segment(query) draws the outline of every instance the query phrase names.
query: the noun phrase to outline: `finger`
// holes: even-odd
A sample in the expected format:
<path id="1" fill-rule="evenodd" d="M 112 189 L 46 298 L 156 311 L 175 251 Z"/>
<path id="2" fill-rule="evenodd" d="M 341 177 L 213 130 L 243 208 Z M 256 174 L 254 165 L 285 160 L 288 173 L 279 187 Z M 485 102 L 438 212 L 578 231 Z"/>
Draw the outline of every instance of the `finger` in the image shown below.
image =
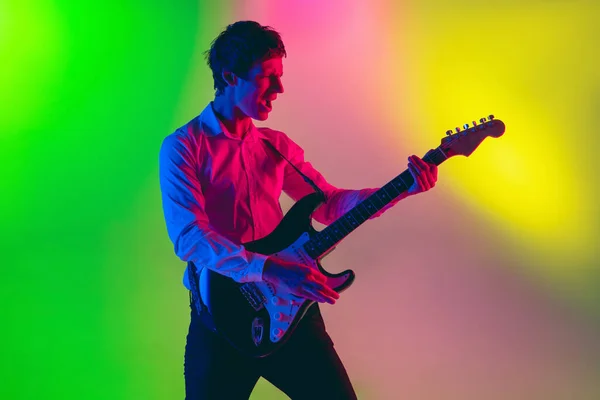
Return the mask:
<path id="1" fill-rule="evenodd" d="M 429 171 L 425 174 L 430 185 L 430 187 L 434 187 L 437 180 L 437 166 L 434 166 L 432 169 L 428 170 Z"/>
<path id="2" fill-rule="evenodd" d="M 319 302 L 323 303 L 327 303 L 334 304 L 335 300 L 324 295 L 318 292 L 316 289 L 308 287 L 303 287 L 301 291 L 301 295 L 305 298 L 310 300 Z"/>
<path id="3" fill-rule="evenodd" d="M 339 293 L 334 290 L 327 285 L 325 284 L 319 286 L 317 289 L 320 293 L 326 296 L 334 299 L 338 299 L 340 297 Z"/>
<path id="4" fill-rule="evenodd" d="M 339 294 L 328 286 L 324 284 L 317 283 L 313 283 L 312 285 L 308 287 L 308 290 L 318 295 L 334 301 L 340 297 Z"/>
<path id="5" fill-rule="evenodd" d="M 428 179 L 431 186 L 431 187 L 435 186 L 435 185 L 437 181 L 437 176 L 434 174 L 429 174 L 429 175 Z"/>
<path id="6" fill-rule="evenodd" d="M 409 163 L 408 166 L 409 171 L 413 177 L 414 180 L 417 181 L 419 177 L 420 173 L 420 172 L 413 163 Z"/>
<path id="7" fill-rule="evenodd" d="M 422 190 L 422 191 L 426 191 L 430 189 L 431 187 L 429 180 L 429 179 L 426 172 L 422 171 L 421 175 L 419 177 L 419 185 Z"/>
<path id="8" fill-rule="evenodd" d="M 419 177 L 418 173 L 415 169 L 415 168 L 412 164 L 408 164 L 408 169 L 413 179 L 417 186 L 420 186 L 419 181 Z M 414 183 L 409 189 L 409 191 L 413 189 Z"/>
<path id="9" fill-rule="evenodd" d="M 411 165 L 416 168 L 417 164 L 416 156 L 410 156 L 408 159 L 408 165 L 411 166 Z"/>
<path id="10" fill-rule="evenodd" d="M 295 295 L 306 299 L 315 301 L 319 301 L 318 297 L 313 292 L 309 290 L 305 287 L 301 286 L 295 291 Z"/>
<path id="11" fill-rule="evenodd" d="M 327 285 L 322 283 L 316 282 L 311 282 L 304 286 L 313 292 L 318 293 L 322 295 L 327 297 L 338 298 L 339 294 L 332 289 Z"/>
<path id="12" fill-rule="evenodd" d="M 423 171 L 428 172 L 437 177 L 437 165 L 432 163 L 427 162 L 420 158 L 416 156 L 414 156 L 414 163 L 420 171 Z"/>
<path id="13" fill-rule="evenodd" d="M 424 190 L 427 186 L 427 181 L 423 175 L 423 171 L 419 171 L 415 165 L 409 164 L 409 169 L 412 175 L 420 190 Z"/>
<path id="14" fill-rule="evenodd" d="M 429 164 L 415 156 L 412 156 L 414 157 L 409 160 L 411 160 L 409 163 L 409 167 L 412 166 L 418 175 L 422 175 L 429 172 L 430 170 L 430 164 Z"/>
<path id="15" fill-rule="evenodd" d="M 431 167 L 430 165 L 429 171 L 428 169 L 431 178 L 434 180 L 434 183 L 437 179 L 438 173 L 438 169 L 436 165 L 432 165 Z"/>
<path id="16" fill-rule="evenodd" d="M 412 155 L 414 156 L 411 156 L 413 163 L 420 169 L 428 169 L 429 165 L 429 164 L 417 156 L 416 155 Z"/>
<path id="17" fill-rule="evenodd" d="M 316 282 L 323 283 L 325 283 L 327 279 L 323 274 L 318 271 L 314 270 L 311 269 L 311 274 L 309 275 L 309 279 L 311 279 Z"/>

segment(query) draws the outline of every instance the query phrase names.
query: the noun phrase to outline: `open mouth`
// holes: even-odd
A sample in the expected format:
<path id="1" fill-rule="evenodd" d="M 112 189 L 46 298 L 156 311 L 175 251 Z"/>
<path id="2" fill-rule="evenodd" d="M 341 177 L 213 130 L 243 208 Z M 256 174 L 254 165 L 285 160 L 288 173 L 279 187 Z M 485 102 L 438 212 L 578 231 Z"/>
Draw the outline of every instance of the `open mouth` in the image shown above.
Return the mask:
<path id="1" fill-rule="evenodd" d="M 264 101 L 260 103 L 261 108 L 265 111 L 268 112 L 272 111 L 272 100 L 264 100 Z"/>

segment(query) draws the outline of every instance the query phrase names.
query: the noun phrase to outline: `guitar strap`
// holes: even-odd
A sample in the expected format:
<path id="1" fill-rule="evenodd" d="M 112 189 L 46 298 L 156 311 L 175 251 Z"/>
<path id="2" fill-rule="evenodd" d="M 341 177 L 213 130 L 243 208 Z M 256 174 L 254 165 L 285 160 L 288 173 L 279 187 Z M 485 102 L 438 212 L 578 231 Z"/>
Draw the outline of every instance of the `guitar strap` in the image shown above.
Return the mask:
<path id="1" fill-rule="evenodd" d="M 275 148 L 276 147 L 266 139 L 262 138 L 263 142 L 271 149 L 274 151 L 286 161 L 290 165 L 303 177 L 304 181 L 310 185 L 315 191 L 323 196 L 325 202 L 327 202 L 327 198 L 324 192 L 308 177 L 297 168 L 291 161 Z"/>

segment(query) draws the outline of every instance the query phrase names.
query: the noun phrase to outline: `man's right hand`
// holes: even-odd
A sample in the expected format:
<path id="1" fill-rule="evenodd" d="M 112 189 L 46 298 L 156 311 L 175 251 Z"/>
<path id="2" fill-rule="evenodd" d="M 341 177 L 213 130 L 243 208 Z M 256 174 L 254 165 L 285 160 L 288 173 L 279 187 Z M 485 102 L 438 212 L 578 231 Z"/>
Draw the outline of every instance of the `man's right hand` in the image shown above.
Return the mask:
<path id="1" fill-rule="evenodd" d="M 300 265 L 292 263 L 275 258 L 269 257 L 264 264 L 262 279 L 297 296 L 318 302 L 334 304 L 339 297 L 338 293 L 326 285 L 326 278 L 322 273 L 317 270 L 304 265 Z"/>

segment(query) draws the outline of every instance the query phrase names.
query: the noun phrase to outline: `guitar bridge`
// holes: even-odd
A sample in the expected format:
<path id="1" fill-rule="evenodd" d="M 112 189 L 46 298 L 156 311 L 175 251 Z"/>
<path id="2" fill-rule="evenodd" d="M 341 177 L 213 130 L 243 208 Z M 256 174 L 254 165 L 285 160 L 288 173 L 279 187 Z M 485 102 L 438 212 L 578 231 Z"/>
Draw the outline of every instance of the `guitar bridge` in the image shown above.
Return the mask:
<path id="1" fill-rule="evenodd" d="M 263 308 L 266 301 L 266 297 L 264 295 L 254 283 L 247 283 L 240 286 L 240 290 L 243 295 L 251 306 L 256 310 L 254 311 L 259 311 Z"/>

